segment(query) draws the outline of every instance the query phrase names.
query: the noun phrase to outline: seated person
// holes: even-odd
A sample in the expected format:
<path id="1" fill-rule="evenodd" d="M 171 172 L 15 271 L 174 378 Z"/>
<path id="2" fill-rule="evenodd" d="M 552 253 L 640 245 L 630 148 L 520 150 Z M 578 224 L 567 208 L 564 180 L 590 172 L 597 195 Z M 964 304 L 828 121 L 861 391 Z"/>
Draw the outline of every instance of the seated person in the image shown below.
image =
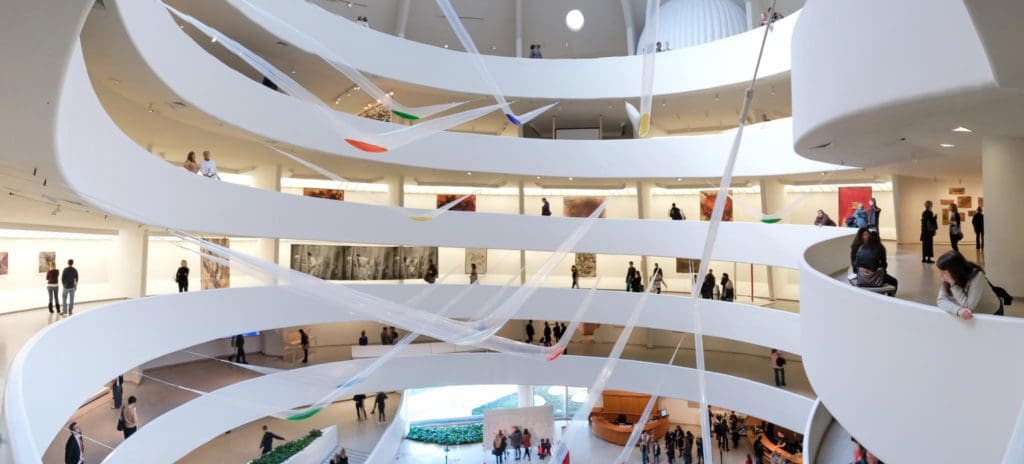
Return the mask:
<path id="1" fill-rule="evenodd" d="M 616 419 L 616 423 L 622 425 L 627 425 L 629 424 L 627 420 L 627 418 L 625 414 L 619 414 Z"/>
<path id="2" fill-rule="evenodd" d="M 898 286 L 898 280 L 887 274 L 887 257 L 886 250 L 881 241 L 877 232 L 868 232 L 867 240 L 859 247 L 854 260 L 854 269 L 857 275 L 855 282 L 858 287 L 880 287 L 890 284 L 895 290 Z"/>

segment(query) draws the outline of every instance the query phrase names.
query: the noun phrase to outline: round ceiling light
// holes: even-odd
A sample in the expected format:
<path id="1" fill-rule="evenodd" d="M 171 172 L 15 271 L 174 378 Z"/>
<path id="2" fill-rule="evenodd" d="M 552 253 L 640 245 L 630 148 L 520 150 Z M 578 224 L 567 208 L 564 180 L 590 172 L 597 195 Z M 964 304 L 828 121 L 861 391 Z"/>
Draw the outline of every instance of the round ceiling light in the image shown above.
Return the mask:
<path id="1" fill-rule="evenodd" d="M 581 30 L 584 25 L 585 19 L 583 13 L 577 9 L 573 9 L 567 13 L 565 21 L 568 28 L 572 31 L 577 31 Z"/>

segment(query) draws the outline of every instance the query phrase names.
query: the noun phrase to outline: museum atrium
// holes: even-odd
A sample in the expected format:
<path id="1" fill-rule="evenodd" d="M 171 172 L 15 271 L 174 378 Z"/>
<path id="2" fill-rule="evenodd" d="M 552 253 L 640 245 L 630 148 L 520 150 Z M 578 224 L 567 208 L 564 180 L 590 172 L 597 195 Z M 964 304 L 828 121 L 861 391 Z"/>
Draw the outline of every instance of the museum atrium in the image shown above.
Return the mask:
<path id="1" fill-rule="evenodd" d="M 0 463 L 497 463 L 543 460 L 560 463 L 1024 463 L 1024 318 L 1011 295 L 1024 295 L 1024 207 L 1024 6 L 1017 0 L 5 0 L 0 18 L 0 212 Z"/>

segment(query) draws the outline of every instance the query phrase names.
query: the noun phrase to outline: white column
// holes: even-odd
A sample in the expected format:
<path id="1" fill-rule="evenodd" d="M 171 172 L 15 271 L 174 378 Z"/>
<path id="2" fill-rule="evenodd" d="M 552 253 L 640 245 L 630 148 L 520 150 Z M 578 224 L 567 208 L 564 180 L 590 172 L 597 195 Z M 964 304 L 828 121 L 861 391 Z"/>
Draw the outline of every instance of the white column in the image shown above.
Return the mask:
<path id="1" fill-rule="evenodd" d="M 784 185 L 777 179 L 764 178 L 760 180 L 760 192 L 762 209 L 762 213 L 766 214 L 778 212 L 785 207 L 785 197 Z M 767 266 L 767 285 L 769 293 L 769 299 L 774 300 L 776 293 L 776 284 L 783 285 L 785 282 L 776 282 L 772 266 Z"/>
<path id="2" fill-rule="evenodd" d="M 897 220 L 894 221 L 896 239 L 897 243 L 903 243 L 905 237 L 900 223 L 904 222 L 899 219 L 903 218 L 901 205 L 902 203 L 902 186 L 901 176 L 892 176 L 891 181 L 893 188 L 892 192 L 893 206 L 892 217 Z M 919 239 L 919 229 L 916 229 L 918 233 L 914 237 L 914 239 Z"/>
<path id="3" fill-rule="evenodd" d="M 522 20 L 522 0 L 516 0 L 515 8 L 516 20 L 515 57 L 523 57 Z"/>
<path id="4" fill-rule="evenodd" d="M 404 176 L 393 176 L 395 177 L 390 177 L 386 180 L 388 188 L 388 205 L 393 206 L 404 207 Z"/>
<path id="5" fill-rule="evenodd" d="M 747 22 L 748 30 L 755 28 L 757 18 L 754 16 L 760 16 L 757 14 L 755 14 L 755 9 L 753 4 L 753 0 L 745 0 L 745 10 L 747 18 Z"/>
<path id="6" fill-rule="evenodd" d="M 533 407 L 533 387 L 530 385 L 518 385 L 518 407 Z"/>
<path id="7" fill-rule="evenodd" d="M 635 24 L 630 0 L 621 0 L 621 5 L 623 12 L 624 20 L 626 31 L 626 55 L 634 55 L 636 50 L 635 41 Z"/>
<path id="8" fill-rule="evenodd" d="M 1020 182 L 1024 174 L 1024 138 L 985 136 L 982 146 L 985 234 L 984 267 L 993 284 L 1003 287 L 1012 295 L 1024 295 L 1024 273 L 1020 271 L 1024 261 L 1024 220 L 1019 201 L 1024 195 L 1024 182 Z M 961 248 L 967 250 L 970 246 L 961 244 Z M 968 220 L 964 227 L 971 227 Z"/>
<path id="9" fill-rule="evenodd" d="M 651 202 L 651 184 L 648 182 L 642 182 L 638 181 L 636 185 L 638 219 L 647 219 L 651 218 L 650 204 Z M 640 261 L 640 271 L 643 276 L 645 282 L 650 276 L 650 270 L 647 256 L 641 256 Z M 655 345 L 655 328 L 646 329 L 647 335 L 646 348 L 653 348 Z"/>
<path id="10" fill-rule="evenodd" d="M 405 39 L 410 7 L 410 0 L 401 0 L 399 7 L 395 35 Z"/>
<path id="11" fill-rule="evenodd" d="M 281 165 L 261 165 L 253 170 L 250 174 L 252 178 L 253 187 L 278 192 L 281 190 L 281 182 L 282 170 Z M 279 263 L 279 238 L 257 238 L 257 257 L 262 260 L 275 263 Z"/>
<path id="12" fill-rule="evenodd" d="M 519 215 L 525 215 L 525 196 L 524 181 L 520 180 L 518 183 L 518 197 Z M 525 250 L 520 250 L 520 263 L 521 267 L 520 278 L 521 285 L 526 283 L 526 254 Z"/>
<path id="13" fill-rule="evenodd" d="M 117 240 L 118 260 L 121 264 L 117 269 L 115 284 L 119 293 L 126 298 L 138 298 L 145 295 L 146 289 L 148 254 L 148 231 L 143 227 L 129 226 L 118 230 Z M 173 275 L 173 269 L 167 271 L 168 276 Z M 59 267 L 65 263 L 58 263 Z"/>

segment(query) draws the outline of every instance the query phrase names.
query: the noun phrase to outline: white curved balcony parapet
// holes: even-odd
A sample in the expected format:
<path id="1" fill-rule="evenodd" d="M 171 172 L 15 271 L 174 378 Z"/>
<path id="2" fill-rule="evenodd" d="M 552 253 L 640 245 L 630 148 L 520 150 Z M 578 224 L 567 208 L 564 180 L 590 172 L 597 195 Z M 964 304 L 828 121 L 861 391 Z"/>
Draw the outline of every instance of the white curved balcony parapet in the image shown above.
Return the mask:
<path id="1" fill-rule="evenodd" d="M 734 134 L 731 130 L 716 134 L 627 140 L 591 141 L 536 139 L 445 132 L 436 134 L 382 155 L 365 153 L 348 145 L 321 113 L 310 105 L 269 89 L 228 67 L 204 50 L 176 26 L 169 12 L 157 2 L 111 1 L 107 7 L 119 15 L 121 24 L 142 61 L 175 97 L 220 121 L 241 130 L 240 137 L 274 140 L 312 150 L 346 157 L 422 168 L 551 177 L 607 178 L 721 177 Z M 751 126 L 746 132 L 734 176 L 768 176 L 841 170 L 845 167 L 808 160 L 794 153 L 790 120 L 784 119 Z M 371 130 L 403 127 L 353 116 L 340 116 L 353 125 Z M 614 80 L 589 78 L 590 82 Z M 539 60 L 515 60 L 530 63 Z M 433 63 L 432 69 L 444 68 Z"/>
<path id="2" fill-rule="evenodd" d="M 813 388 L 838 422 L 885 462 L 1000 462 L 1009 442 L 1024 395 L 1024 365 L 1016 356 L 1024 329 L 1024 319 L 981 315 L 966 323 L 934 307 L 868 292 L 829 276 L 848 262 L 848 241 L 834 238 L 808 248 L 800 273 L 801 339 L 805 369 Z M 936 433 L 953 434 L 956 440 L 936 440 Z"/>
<path id="3" fill-rule="evenodd" d="M 38 450 L 44 450 L 79 406 L 95 392 L 96 386 L 151 359 L 220 337 L 247 331 L 358 320 L 353 314 L 290 291 L 285 287 L 255 287 L 170 295 L 117 303 L 58 322 L 33 337 L 19 353 L 11 365 L 5 400 L 6 420 L 19 463 L 38 460 Z M 735 303 L 700 300 L 706 334 L 800 352 L 798 333 L 799 315 Z M 516 318 L 571 319 L 582 290 L 541 288 L 525 303 Z M 691 306 L 682 298 L 664 295 L 651 298 L 638 326 L 680 331 L 692 330 Z M 631 306 L 639 294 L 601 291 L 595 297 L 584 321 L 623 325 L 628 315 L 620 308 Z M 479 307 L 473 303 L 486 302 L 501 286 L 475 286 L 462 303 L 454 308 L 453 317 L 472 317 Z M 421 286 L 361 285 L 358 289 L 399 302 L 422 290 Z M 419 306 L 434 311 L 465 286 L 441 284 Z M 739 410 L 751 412 L 780 407 L 737 398 L 729 401 L 748 402 Z M 806 417 L 774 410 L 773 415 L 759 417 L 786 417 L 800 429 Z M 81 347 L 56 359 L 51 354 L 69 346 Z M 108 337 L 111 326 L 128 328 L 118 337 Z M 593 377 L 580 376 L 570 384 L 583 384 Z M 722 399 L 732 393 L 725 385 Z M 126 352 L 124 346 L 134 347 Z"/>
<path id="4" fill-rule="evenodd" d="M 187 402 L 141 427 L 137 433 L 117 447 L 104 462 L 108 464 L 145 462 L 154 456 L 173 461 L 232 428 L 264 417 L 259 408 L 251 407 L 230 398 L 274 398 L 275 404 L 287 404 L 297 407 L 311 403 L 333 389 L 333 385 L 317 388 L 309 385 L 308 377 L 345 378 L 354 374 L 371 360 L 356 360 L 318 365 L 277 373 L 240 382 Z M 542 364 L 516 356 L 493 353 L 460 353 L 456 354 L 405 357 L 397 358 L 357 387 L 358 392 L 390 391 L 400 389 L 455 385 L 503 384 L 589 386 L 604 364 L 604 359 L 595 357 L 565 356 L 563 361 Z M 748 380 L 716 373 L 706 373 L 708 403 L 755 416 L 791 429 L 802 430 L 813 404 L 812 400 L 793 393 Z M 692 400 L 699 399 L 695 369 L 622 359 L 609 380 L 608 388 L 652 394 L 658 383 L 652 379 L 666 379 L 660 396 Z M 296 376 L 308 379 L 296 381 Z"/>
<path id="5" fill-rule="evenodd" d="M 257 6 L 298 27 L 332 48 L 356 68 L 382 77 L 455 92 L 490 94 L 467 53 L 424 44 L 365 28 L 306 2 L 277 2 L 273 0 L 248 0 Z M 642 59 L 641 55 L 579 59 L 527 59 L 485 55 L 483 59 L 502 92 L 508 96 L 524 98 L 573 99 L 635 98 L 640 96 Z M 713 42 L 658 54 L 653 95 L 668 95 L 740 84 L 749 81 L 764 31 L 759 28 Z M 789 72 L 790 42 L 799 12 L 776 22 L 769 39 L 762 64 L 762 76 L 770 76 Z"/>
<path id="6" fill-rule="evenodd" d="M 808 2 L 793 33 L 792 95 L 795 147 L 799 153 L 811 159 L 855 166 L 869 166 L 910 161 L 913 153 L 920 158 L 935 156 L 939 143 L 922 146 L 920 138 L 936 128 L 944 133 L 960 125 L 985 128 L 994 133 L 1004 133 L 1012 127 L 1019 134 L 1018 118 L 1005 116 L 1018 113 L 1022 100 L 1014 96 L 1021 92 L 999 92 L 999 85 L 969 12 L 962 0 L 912 0 L 904 1 L 866 0 L 857 4 L 861 11 L 886 11 L 871 21 L 870 30 L 862 23 L 851 19 L 849 9 L 840 2 Z M 1013 49 L 1015 62 L 1020 63 L 1018 42 L 1011 39 L 1003 44 Z M 999 13 L 1005 9 L 989 2 L 987 8 Z M 1007 34 L 1014 28 L 999 28 L 992 33 Z M 1017 18 L 1011 10 L 1002 16 Z M 1009 8 L 1020 9 L 1019 2 L 1004 2 L 1016 4 Z"/>

